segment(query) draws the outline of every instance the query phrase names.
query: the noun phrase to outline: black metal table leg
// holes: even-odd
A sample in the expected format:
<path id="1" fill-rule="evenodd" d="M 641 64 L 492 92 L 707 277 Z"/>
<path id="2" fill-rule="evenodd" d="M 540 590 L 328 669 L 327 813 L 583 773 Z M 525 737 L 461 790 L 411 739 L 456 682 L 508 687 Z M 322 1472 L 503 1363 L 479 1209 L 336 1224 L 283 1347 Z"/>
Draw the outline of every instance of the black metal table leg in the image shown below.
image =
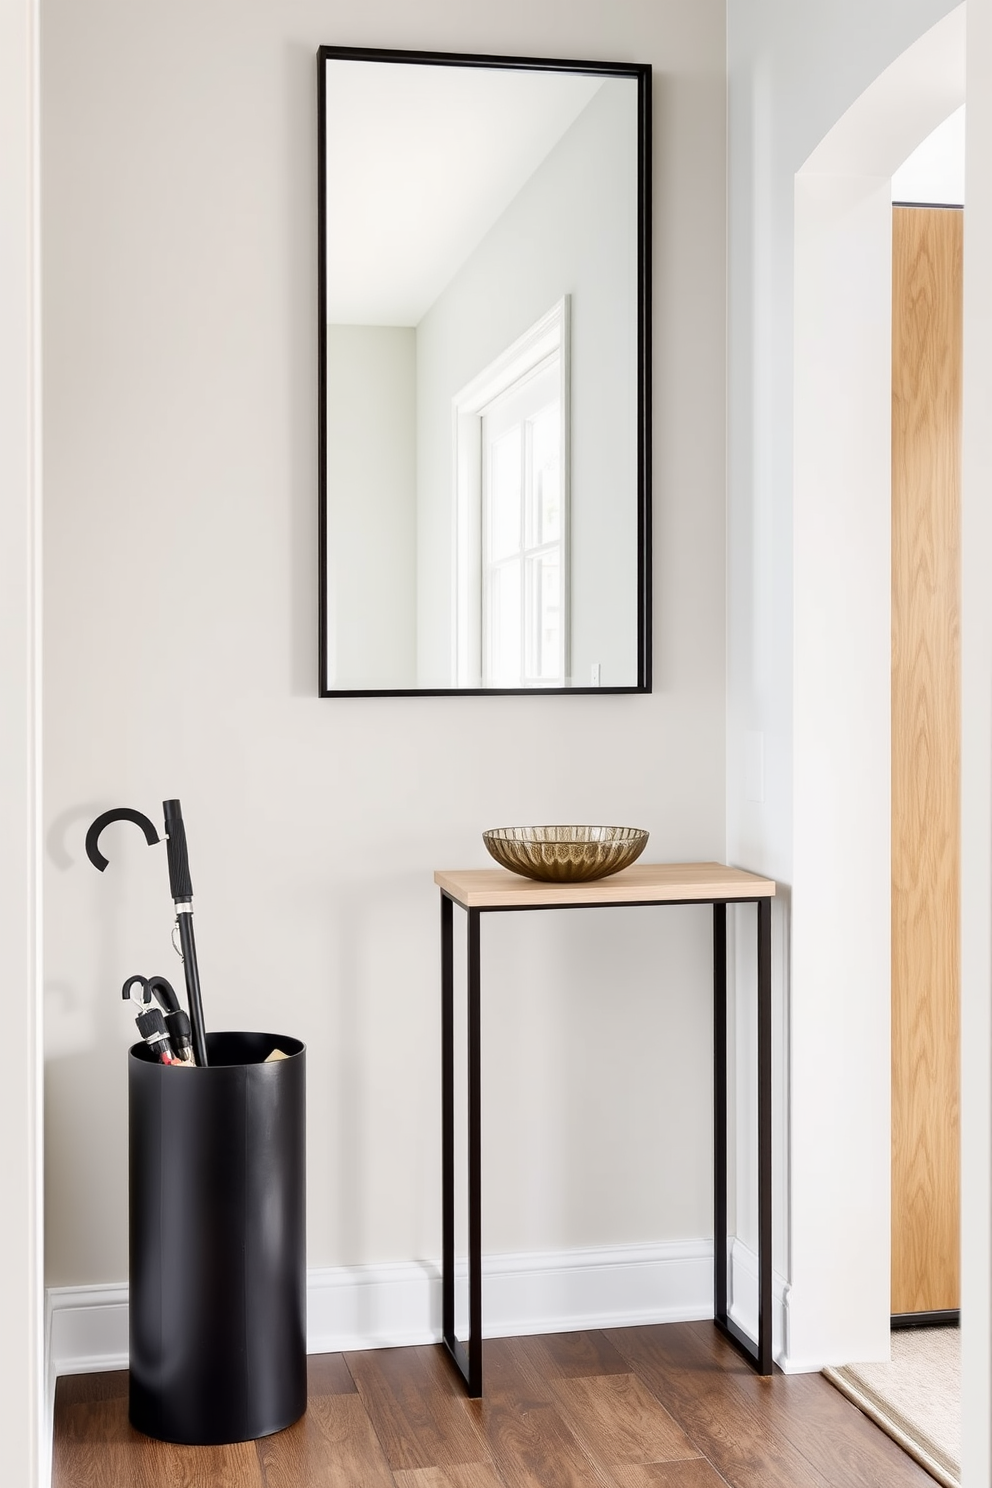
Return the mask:
<path id="1" fill-rule="evenodd" d="M 454 1110 L 453 905 L 451 899 L 441 893 L 441 932 L 442 1104 L 442 1339 L 451 1350 L 455 1333 L 454 1308 Z"/>
<path id="2" fill-rule="evenodd" d="M 715 1186 L 714 1261 L 715 1267 L 714 1320 L 718 1328 L 754 1363 L 759 1374 L 770 1375 L 773 1370 L 772 1347 L 772 1153 L 771 1114 L 771 899 L 756 900 L 757 919 L 758 1157 L 758 1335 L 756 1343 L 728 1315 L 727 1197 L 726 921 L 724 905 L 714 904 L 714 1180 Z"/>
<path id="3" fill-rule="evenodd" d="M 771 899 L 758 899 L 757 968 L 758 992 L 758 1195 L 759 1227 L 759 1296 L 758 1369 L 763 1376 L 772 1373 L 772 1056 L 771 967 Z"/>
<path id="4" fill-rule="evenodd" d="M 714 1050 L 713 1073 L 714 1124 L 713 1131 L 714 1155 L 714 1319 L 725 1328 L 727 1323 L 727 1271 L 728 1267 L 727 1202 L 727 961 L 726 904 L 713 904 L 713 1030 Z"/>
<path id="5" fill-rule="evenodd" d="M 482 1394 L 481 1077 L 480 996 L 481 968 L 479 910 L 467 910 L 467 1047 L 468 1145 L 468 1250 L 469 1332 L 467 1344 L 458 1339 L 455 1332 L 454 1102 L 454 998 L 453 903 L 442 892 L 441 911 L 442 1035 L 442 1339 L 466 1383 L 468 1395 L 474 1398 Z"/>
<path id="6" fill-rule="evenodd" d="M 758 1155 L 758 1339 L 749 1338 L 729 1316 L 728 1143 L 727 953 L 726 901 L 710 901 L 713 909 L 714 1163 L 714 1322 L 765 1375 L 772 1374 L 772 1155 L 771 980 L 771 898 L 754 899 L 757 913 Z M 481 1018 L 480 908 L 467 908 L 468 1293 L 469 1330 L 466 1342 L 455 1335 L 454 1028 L 453 900 L 441 889 L 442 1055 L 442 1337 L 473 1398 L 482 1396 Z"/>
<path id="7" fill-rule="evenodd" d="M 467 963 L 468 1105 L 468 1207 L 469 1289 L 468 1392 L 471 1398 L 482 1395 L 482 1251 L 481 1142 L 480 931 L 480 910 L 470 908 L 467 912 Z"/>

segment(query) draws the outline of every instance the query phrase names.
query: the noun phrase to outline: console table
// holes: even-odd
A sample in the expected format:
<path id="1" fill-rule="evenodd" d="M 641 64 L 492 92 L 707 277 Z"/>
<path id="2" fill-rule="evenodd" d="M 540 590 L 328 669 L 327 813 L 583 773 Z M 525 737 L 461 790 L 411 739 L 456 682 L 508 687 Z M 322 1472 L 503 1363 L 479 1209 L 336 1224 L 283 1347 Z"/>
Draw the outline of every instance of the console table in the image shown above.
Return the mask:
<path id="1" fill-rule="evenodd" d="M 564 884 L 531 881 L 499 867 L 434 873 L 441 896 L 442 1053 L 442 1337 L 473 1398 L 482 1395 L 481 1049 L 480 1010 L 481 975 L 480 915 L 489 912 L 711 903 L 713 912 L 714 1079 L 714 1323 L 766 1375 L 772 1372 L 771 1002 L 771 901 L 776 889 L 774 881 L 719 863 L 636 864 L 608 878 L 586 883 Z M 727 1316 L 727 904 L 752 902 L 757 906 L 759 1324 L 756 1343 Z M 454 1088 L 454 991 L 453 904 L 467 912 L 468 1281 L 469 1335 L 466 1343 L 455 1337 Z"/>

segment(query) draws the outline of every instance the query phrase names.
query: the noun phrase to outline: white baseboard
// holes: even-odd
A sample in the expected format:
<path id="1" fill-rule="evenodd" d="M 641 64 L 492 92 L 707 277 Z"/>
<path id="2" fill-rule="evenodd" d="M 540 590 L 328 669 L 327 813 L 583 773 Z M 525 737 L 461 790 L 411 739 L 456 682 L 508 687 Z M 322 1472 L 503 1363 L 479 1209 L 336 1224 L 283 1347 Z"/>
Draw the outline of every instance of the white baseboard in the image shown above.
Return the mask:
<path id="1" fill-rule="evenodd" d="M 640 1246 L 608 1247 L 551 1253 L 493 1255 L 483 1258 L 485 1334 L 494 1337 L 693 1320 L 712 1317 L 712 1241 L 693 1241 Z M 308 1351 L 314 1353 L 427 1343 L 440 1340 L 440 1272 L 430 1263 L 410 1262 L 367 1266 L 310 1269 L 307 1289 Z M 128 1359 L 128 1290 L 126 1284 L 48 1289 L 48 1338 L 49 1376 L 126 1368 Z M 753 1337 L 757 1331 L 757 1260 L 754 1252 L 735 1237 L 730 1244 L 730 1316 Z M 773 1276 L 773 1356 L 787 1373 L 820 1367 L 790 1359 L 787 1350 L 789 1285 L 778 1275 Z"/>
<path id="2" fill-rule="evenodd" d="M 728 1310 L 734 1322 L 753 1338 L 757 1338 L 758 1320 L 758 1266 L 756 1253 L 738 1238 L 733 1236 L 730 1245 L 729 1298 Z M 790 1362 L 787 1351 L 788 1327 L 789 1284 L 779 1274 L 772 1272 L 772 1353 L 774 1361 L 786 1372 L 805 1372 L 804 1367 Z"/>
<path id="3" fill-rule="evenodd" d="M 702 1319 L 712 1316 L 712 1241 L 692 1241 L 640 1246 L 608 1247 L 563 1252 L 486 1256 L 483 1265 L 485 1335 L 504 1336 Z M 412 1262 L 345 1268 L 314 1268 L 307 1273 L 308 1352 L 317 1353 L 436 1342 L 441 1334 L 441 1283 L 436 1265 Z M 48 1334 L 49 1376 L 126 1368 L 128 1354 L 127 1285 L 51 1288 L 48 1292 Z"/>
<path id="4" fill-rule="evenodd" d="M 489 1256 L 483 1263 L 485 1333 L 489 1336 L 506 1336 L 703 1319 L 713 1316 L 713 1244 L 709 1240 L 567 1251 L 555 1254 Z"/>
<path id="5" fill-rule="evenodd" d="M 49 1379 L 64 1374 L 84 1373 L 126 1368 L 128 1360 L 128 1289 L 126 1283 L 85 1287 L 48 1288 L 47 1293 L 47 1329 L 46 1344 Z"/>

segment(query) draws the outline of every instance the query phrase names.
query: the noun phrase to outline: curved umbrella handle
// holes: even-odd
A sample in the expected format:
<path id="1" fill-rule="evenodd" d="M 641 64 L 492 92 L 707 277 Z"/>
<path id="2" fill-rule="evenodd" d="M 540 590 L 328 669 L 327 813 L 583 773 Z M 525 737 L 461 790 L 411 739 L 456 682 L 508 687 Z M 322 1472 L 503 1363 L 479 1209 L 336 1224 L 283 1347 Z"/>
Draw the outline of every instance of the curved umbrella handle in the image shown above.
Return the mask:
<path id="1" fill-rule="evenodd" d="M 139 973 L 128 978 L 123 985 L 121 995 L 123 1000 L 133 1002 L 143 1008 L 149 1006 L 152 1000 L 152 994 L 149 988 L 148 980 Z M 137 997 L 132 991 L 136 984 L 141 988 L 140 993 Z"/>
<path id="2" fill-rule="evenodd" d="M 173 1014 L 179 1010 L 179 1001 L 172 985 L 164 976 L 154 976 L 147 979 L 146 985 L 149 996 L 154 996 L 166 1014 Z"/>
<path id="3" fill-rule="evenodd" d="M 143 814 L 130 808 L 114 808 L 98 816 L 89 827 L 85 842 L 85 852 L 92 863 L 101 873 L 108 865 L 108 860 L 99 849 L 98 840 L 104 828 L 113 822 L 120 820 L 128 820 L 140 827 L 144 834 L 148 845 L 155 845 L 160 839 L 152 822 Z"/>

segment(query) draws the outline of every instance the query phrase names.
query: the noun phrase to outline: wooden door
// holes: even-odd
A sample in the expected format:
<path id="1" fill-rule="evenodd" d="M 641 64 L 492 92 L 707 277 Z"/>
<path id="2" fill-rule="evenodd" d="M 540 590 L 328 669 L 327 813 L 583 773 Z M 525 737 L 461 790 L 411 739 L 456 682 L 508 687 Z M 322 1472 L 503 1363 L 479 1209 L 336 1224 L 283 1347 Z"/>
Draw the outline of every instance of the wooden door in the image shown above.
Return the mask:
<path id="1" fill-rule="evenodd" d="M 892 1314 L 954 1309 L 959 1306 L 959 776 L 960 730 L 959 601 L 959 518 L 963 212 L 950 208 L 893 208 L 892 577 Z"/>

